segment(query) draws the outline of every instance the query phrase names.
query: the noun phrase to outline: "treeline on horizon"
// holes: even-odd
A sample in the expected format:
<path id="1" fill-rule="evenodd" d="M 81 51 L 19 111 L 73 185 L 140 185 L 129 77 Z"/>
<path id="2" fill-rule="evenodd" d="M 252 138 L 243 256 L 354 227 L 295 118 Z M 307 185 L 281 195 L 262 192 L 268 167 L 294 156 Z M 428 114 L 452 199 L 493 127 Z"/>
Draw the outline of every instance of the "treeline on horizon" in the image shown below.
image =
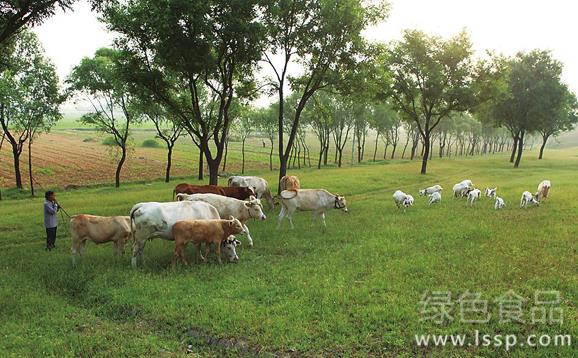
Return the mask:
<path id="1" fill-rule="evenodd" d="M 230 136 L 241 138 L 244 165 L 245 140 L 251 135 L 259 135 L 270 144 L 269 166 L 272 171 L 274 154 L 278 160 L 280 179 L 291 164 L 311 155 L 305 133 L 314 133 L 319 143 L 316 167 L 321 168 L 331 160 L 341 167 L 345 145 L 354 141 L 357 161 L 363 161 L 368 133 L 374 133 L 373 161 L 377 159 L 379 142 L 383 143 L 383 159 L 403 150 L 403 157 L 422 158 L 421 174 L 427 173 L 427 162 L 435 156 L 444 157 L 511 151 L 510 160 L 517 169 L 529 136 L 540 137 L 540 160 L 548 139 L 573 128 L 578 121 L 578 105 L 575 94 L 561 80 L 563 65 L 547 51 L 538 49 L 508 57 L 489 51 L 484 58 L 475 58 L 470 37 L 465 31 L 446 39 L 417 30 L 405 30 L 401 40 L 384 43 L 368 42 L 362 35 L 364 29 L 386 20 L 391 6 L 386 2 L 299 0 L 263 1 L 95 0 L 91 2 L 101 21 L 117 35 L 113 47 L 100 49 L 76 65 L 62 86 L 37 37 L 28 29 L 53 15 L 59 7 L 70 11 L 73 0 L 12 3 L 0 10 L 0 119 L 2 139 L 12 149 L 16 188 L 23 189 L 19 158 L 27 145 L 30 184 L 33 194 L 32 149 L 33 139 L 49 130 L 61 118 L 60 105 L 67 100 L 81 99 L 91 104 L 92 111 L 82 116 L 81 121 L 111 136 L 119 153 L 114 185 L 120 187 L 120 175 L 127 156 L 131 127 L 150 120 L 167 149 L 166 181 L 170 180 L 172 151 L 179 138 L 186 136 L 199 151 L 199 179 L 206 164 L 210 184 L 217 184 L 220 165 L 226 157 Z M 251 103 L 262 95 L 275 99 L 268 108 L 257 108 Z M 262 69 L 272 75 L 261 79 Z M 301 68 L 298 74 L 289 73 L 295 67 Z M 328 158 L 331 147 L 335 157 Z"/>

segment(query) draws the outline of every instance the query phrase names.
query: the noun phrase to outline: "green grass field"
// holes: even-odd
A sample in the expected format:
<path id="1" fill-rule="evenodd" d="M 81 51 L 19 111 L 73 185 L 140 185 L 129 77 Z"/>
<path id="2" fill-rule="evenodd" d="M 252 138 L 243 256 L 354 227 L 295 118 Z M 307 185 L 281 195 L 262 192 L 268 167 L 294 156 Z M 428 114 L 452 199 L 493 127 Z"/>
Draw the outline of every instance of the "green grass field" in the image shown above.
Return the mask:
<path id="1" fill-rule="evenodd" d="M 169 269 L 173 243 L 156 239 L 146 245 L 144 266 L 134 271 L 130 266 L 130 247 L 124 257 L 114 257 L 111 245 L 96 246 L 89 243 L 81 265 L 71 265 L 68 230 L 64 224 L 60 224 L 56 251 L 45 253 L 41 198 L 0 201 L 0 356 L 184 356 L 188 343 L 199 356 L 277 355 L 284 356 L 435 356 L 476 357 L 499 356 L 523 357 L 536 356 L 569 357 L 577 355 L 578 248 L 576 218 L 578 214 L 578 157 L 574 149 L 547 152 L 547 159 L 539 161 L 526 154 L 521 168 L 513 170 L 505 155 L 431 161 L 428 176 L 418 175 L 420 163 L 399 160 L 338 168 L 295 170 L 305 188 L 323 188 L 346 196 L 350 213 L 332 212 L 327 216 L 328 230 L 323 234 L 319 223 L 312 225 L 308 213 L 296 213 L 296 229 L 275 230 L 278 209 L 267 213 L 268 221 L 249 223 L 255 242 L 254 248 L 240 247 L 240 263 L 218 265 L 212 255 L 209 263 Z M 133 204 L 142 201 L 169 201 L 174 183 L 129 184 L 117 190 L 106 186 L 59 193 L 59 200 L 70 214 L 126 215 Z M 474 334 L 475 329 L 487 334 L 543 335 L 572 334 L 572 347 L 480 347 L 416 347 L 414 334 Z M 508 205 L 504 211 L 494 212 L 492 200 L 484 198 L 471 209 L 464 201 L 451 199 L 451 185 L 469 177 L 477 187 L 495 186 Z M 529 317 L 536 290 L 559 290 L 564 318 L 563 324 L 532 323 Z M 423 293 L 434 291 L 452 292 L 454 321 L 439 325 L 424 318 L 419 309 Z M 479 292 L 488 303 L 489 322 L 476 324 L 459 322 L 457 297 L 467 292 Z M 500 323 L 497 299 L 509 290 L 528 300 L 523 307 L 525 323 Z M 535 191 L 542 178 L 553 181 L 551 197 L 538 208 L 518 209 L 519 198 L 523 190 Z M 417 197 L 417 189 L 438 183 L 445 187 L 441 205 L 427 207 L 426 199 Z M 416 204 L 405 212 L 397 210 L 390 195 L 398 188 L 415 195 Z M 273 172 L 252 172 L 274 182 Z M 187 247 L 189 258 L 194 254 L 194 247 Z"/>

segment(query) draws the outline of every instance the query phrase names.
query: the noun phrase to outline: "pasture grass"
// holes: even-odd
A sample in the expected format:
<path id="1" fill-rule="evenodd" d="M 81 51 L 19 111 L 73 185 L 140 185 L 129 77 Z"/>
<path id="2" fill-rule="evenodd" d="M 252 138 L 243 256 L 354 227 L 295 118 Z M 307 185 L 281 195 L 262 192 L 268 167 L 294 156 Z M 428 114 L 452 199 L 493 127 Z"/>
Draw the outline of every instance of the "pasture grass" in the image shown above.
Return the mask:
<path id="1" fill-rule="evenodd" d="M 320 170 L 308 169 L 291 172 L 300 176 L 303 187 L 327 189 L 346 196 L 350 213 L 344 214 L 335 210 L 328 214 L 326 232 L 305 213 L 295 214 L 295 230 L 290 231 L 286 221 L 280 231 L 275 229 L 278 210 L 267 212 L 268 221 L 249 223 L 255 242 L 254 248 L 240 246 L 240 263 L 218 265 L 212 255 L 209 263 L 169 269 L 173 243 L 156 239 L 146 244 L 144 265 L 135 271 L 130 266 L 130 246 L 124 256 L 115 258 L 111 245 L 88 245 L 81 264 L 71 265 L 68 229 L 60 223 L 56 251 L 45 252 L 41 199 L 0 201 L 0 355 L 22 356 L 139 356 L 184 355 L 190 343 L 198 356 L 277 355 L 300 356 L 458 356 L 462 357 L 493 356 L 576 356 L 578 280 L 578 253 L 576 217 L 578 213 L 577 158 L 574 150 L 549 151 L 547 159 L 541 161 L 525 156 L 522 169 L 513 170 L 505 155 L 431 161 L 428 175 L 419 175 L 419 161 L 392 161 Z M 465 292 L 482 292 L 482 298 L 492 301 L 510 290 L 531 301 L 536 290 L 557 290 L 562 294 L 563 325 L 529 323 L 529 305 L 524 306 L 527 323 L 500 323 L 497 303 L 489 302 L 490 322 L 482 324 L 461 323 L 456 311 L 454 321 L 440 325 L 422 319 L 419 302 L 425 291 L 451 291 L 454 299 Z M 176 181 L 167 184 L 159 182 L 124 185 L 120 190 L 103 186 L 59 193 L 58 198 L 70 214 L 126 215 L 136 201 L 169 201 Z M 573 347 L 513 348 L 507 353 L 503 347 L 415 347 L 414 334 L 472 334 L 476 329 L 488 334 L 573 334 Z M 477 187 L 497 186 L 508 207 L 500 212 L 493 211 L 493 200 L 483 198 L 472 207 L 451 198 L 451 185 L 469 177 Z M 523 190 L 535 191 L 538 183 L 545 178 L 553 182 L 551 197 L 538 208 L 518 209 L 518 202 Z M 430 207 L 416 194 L 419 188 L 438 183 L 444 187 L 442 204 Z M 416 204 L 405 212 L 396 209 L 390 194 L 398 188 L 415 195 Z M 275 172 L 251 172 L 274 182 Z M 194 256 L 194 249 L 188 246 L 187 255 Z"/>

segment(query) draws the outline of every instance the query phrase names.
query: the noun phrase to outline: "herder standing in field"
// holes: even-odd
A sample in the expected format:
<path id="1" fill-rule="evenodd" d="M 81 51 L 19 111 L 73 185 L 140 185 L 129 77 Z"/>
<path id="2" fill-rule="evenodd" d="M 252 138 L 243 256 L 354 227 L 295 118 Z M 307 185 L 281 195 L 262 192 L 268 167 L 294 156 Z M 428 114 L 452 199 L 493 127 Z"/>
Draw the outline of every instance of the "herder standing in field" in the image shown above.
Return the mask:
<path id="1" fill-rule="evenodd" d="M 57 212 L 61 209 L 56 201 L 56 194 L 52 191 L 48 191 L 45 193 L 44 214 L 44 225 L 46 229 L 47 239 L 47 243 L 46 250 L 49 251 L 56 248 L 55 245 L 56 236 L 58 221 Z"/>

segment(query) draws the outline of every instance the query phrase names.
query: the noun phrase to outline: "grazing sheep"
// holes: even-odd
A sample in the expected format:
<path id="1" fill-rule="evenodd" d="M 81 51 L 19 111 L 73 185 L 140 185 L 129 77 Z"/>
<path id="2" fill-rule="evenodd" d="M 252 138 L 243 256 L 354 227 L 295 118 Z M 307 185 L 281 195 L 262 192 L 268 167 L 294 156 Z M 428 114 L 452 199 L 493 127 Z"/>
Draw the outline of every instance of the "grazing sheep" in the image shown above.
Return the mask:
<path id="1" fill-rule="evenodd" d="M 440 192 L 444 189 L 439 185 L 435 185 L 421 190 L 419 190 L 419 196 L 423 196 L 421 197 L 428 195 L 428 196 L 436 192 Z"/>
<path id="2" fill-rule="evenodd" d="M 414 200 L 413 196 L 410 195 L 405 193 L 400 190 L 398 190 L 394 192 L 393 197 L 394 201 L 395 201 L 397 208 L 404 207 L 404 212 L 406 208 L 412 205 L 413 205 Z"/>
<path id="3" fill-rule="evenodd" d="M 485 190 L 485 196 L 489 198 L 496 198 L 497 193 L 497 187 L 492 188 L 488 188 L 488 186 Z"/>
<path id="4" fill-rule="evenodd" d="M 539 206 L 539 201 L 528 191 L 524 191 L 521 198 L 520 204 L 520 208 L 527 208 L 528 203 L 529 204 L 532 204 L 538 206 Z"/>
<path id="5" fill-rule="evenodd" d="M 551 182 L 548 180 L 543 180 L 538 186 L 538 188 L 536 194 L 535 193 L 536 200 L 540 200 L 543 198 L 548 198 L 550 187 L 551 189 Z"/>
<path id="6" fill-rule="evenodd" d="M 468 203 L 472 206 L 476 200 L 480 199 L 481 195 L 481 191 L 478 189 L 474 189 L 468 192 Z"/>
<path id="7" fill-rule="evenodd" d="M 473 189 L 473 185 L 471 180 L 463 180 L 463 181 L 454 185 L 453 188 L 454 197 L 456 198 L 461 196 L 462 197 L 467 196 L 467 192 L 469 189 Z"/>
<path id="8" fill-rule="evenodd" d="M 441 201 L 441 193 L 439 192 L 435 192 L 431 194 L 430 193 L 429 198 L 428 205 L 430 205 L 433 203 L 440 203 Z"/>
<path id="9" fill-rule="evenodd" d="M 506 206 L 504 200 L 500 197 L 496 196 L 495 201 L 494 209 L 496 210 L 500 210 L 504 208 Z"/>

